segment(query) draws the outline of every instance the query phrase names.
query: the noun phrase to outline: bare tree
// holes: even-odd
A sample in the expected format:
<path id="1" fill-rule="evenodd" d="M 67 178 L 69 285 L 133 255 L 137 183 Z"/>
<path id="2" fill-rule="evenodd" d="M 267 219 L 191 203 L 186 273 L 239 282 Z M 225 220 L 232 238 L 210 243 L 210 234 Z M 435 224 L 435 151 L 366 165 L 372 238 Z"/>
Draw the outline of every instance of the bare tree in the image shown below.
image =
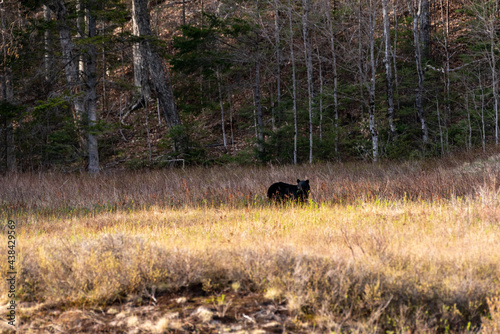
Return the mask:
<path id="1" fill-rule="evenodd" d="M 217 67 L 216 72 L 217 83 L 218 87 L 219 101 L 221 112 L 221 123 L 223 139 L 223 143 L 225 151 L 227 152 L 227 142 L 225 129 L 225 125 L 224 108 L 223 97 L 221 85 L 221 77 L 219 67 Z"/>
<path id="2" fill-rule="evenodd" d="M 442 155 L 444 155 L 445 147 L 449 146 L 448 145 L 447 124 L 447 119 L 451 113 L 450 98 L 451 100 L 450 93 L 451 88 L 450 77 L 450 69 L 451 55 L 449 49 L 449 44 L 448 40 L 449 32 L 449 3 L 444 4 L 443 0 L 439 0 L 440 8 L 440 12 L 442 28 L 442 46 L 444 50 L 445 64 L 443 72 L 444 90 L 445 99 L 444 108 L 443 123 L 441 126 L 441 117 L 437 117 L 439 121 L 439 126 L 441 147 Z M 439 116 L 439 108 L 438 110 L 438 116 Z"/>
<path id="3" fill-rule="evenodd" d="M 372 158 L 374 162 L 378 161 L 379 155 L 378 133 L 375 116 L 376 112 L 375 95 L 376 72 L 375 55 L 375 36 L 376 4 L 376 0 L 368 0 L 369 30 L 370 65 L 371 70 L 371 74 L 369 90 L 369 123 L 370 131 L 372 139 Z"/>
<path id="4" fill-rule="evenodd" d="M 485 95 L 481 71 L 479 66 L 479 70 L 477 75 L 479 87 L 478 86 L 479 94 L 480 104 L 478 105 L 476 92 L 472 91 L 473 96 L 472 97 L 473 102 L 476 113 L 481 119 L 481 124 L 480 128 L 482 148 L 484 152 L 486 149 L 486 132 L 485 111 L 484 113 L 485 105 Z"/>
<path id="5" fill-rule="evenodd" d="M 322 129 L 323 115 L 323 98 L 324 88 L 323 71 L 322 60 L 319 45 L 319 43 L 316 43 L 317 54 L 318 64 L 318 73 L 320 86 L 319 95 L 319 138 L 321 142 L 323 133 Z"/>
<path id="6" fill-rule="evenodd" d="M 338 154 L 338 140 L 339 142 L 338 127 L 339 115 L 338 110 L 339 106 L 338 101 L 338 84 L 337 61 L 337 55 L 335 39 L 334 27 L 334 23 L 331 17 L 330 8 L 327 7 L 325 11 L 327 19 L 328 30 L 329 42 L 330 46 L 332 67 L 333 83 L 334 122 L 335 139 L 334 140 L 334 151 L 337 156 Z"/>
<path id="7" fill-rule="evenodd" d="M 388 0 L 382 0 L 383 24 L 384 38 L 385 44 L 384 62 L 386 73 L 387 100 L 387 113 L 390 131 L 394 136 L 396 132 L 396 127 L 394 123 L 394 100 L 392 72 L 392 66 L 391 61 L 392 55 L 390 33 L 390 23 L 388 13 Z"/>
<path id="8" fill-rule="evenodd" d="M 314 89 L 313 71 L 312 56 L 312 45 L 310 35 L 309 20 L 310 4 L 310 0 L 303 0 L 303 8 L 302 23 L 304 44 L 304 48 L 306 64 L 307 73 L 308 93 L 308 101 L 309 123 L 309 163 L 313 163 L 313 111 Z"/>

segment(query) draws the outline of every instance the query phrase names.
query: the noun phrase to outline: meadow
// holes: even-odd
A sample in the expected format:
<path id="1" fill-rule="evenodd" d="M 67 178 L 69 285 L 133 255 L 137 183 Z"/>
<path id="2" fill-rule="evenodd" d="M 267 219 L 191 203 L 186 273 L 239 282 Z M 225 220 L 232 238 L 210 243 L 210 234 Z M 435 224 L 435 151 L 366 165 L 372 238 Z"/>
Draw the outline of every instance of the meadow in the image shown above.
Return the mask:
<path id="1" fill-rule="evenodd" d="M 488 158 L 378 164 L 358 163 L 252 167 L 231 166 L 143 171 L 106 171 L 95 177 L 83 174 L 37 173 L 1 176 L 0 216 L 3 226 L 10 218 L 16 222 L 17 244 L 17 321 L 20 332 L 123 333 L 203 332 L 274 333 L 500 333 L 500 237 L 499 156 Z M 267 186 L 276 181 L 294 183 L 297 178 L 310 180 L 312 195 L 307 204 L 270 205 L 265 197 Z M 8 271 L 7 258 L 3 255 L 0 265 L 2 306 L 8 304 L 6 276 Z M 0 247 L 8 248 L 5 227 L 0 238 Z M 2 332 L 10 332 L 1 306 Z"/>

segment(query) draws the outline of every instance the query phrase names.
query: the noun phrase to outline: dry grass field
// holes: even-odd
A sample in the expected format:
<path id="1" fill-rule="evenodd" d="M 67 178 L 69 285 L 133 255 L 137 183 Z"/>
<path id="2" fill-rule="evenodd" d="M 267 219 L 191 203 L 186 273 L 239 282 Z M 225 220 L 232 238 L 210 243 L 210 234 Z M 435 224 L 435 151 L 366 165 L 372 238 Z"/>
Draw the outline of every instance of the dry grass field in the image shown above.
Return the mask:
<path id="1" fill-rule="evenodd" d="M 187 332 L 222 333 L 500 333 L 500 172 L 496 157 L 471 162 L 413 162 L 394 164 L 326 164 L 280 167 L 224 167 L 153 171 L 103 173 L 95 178 L 86 175 L 50 174 L 21 174 L 0 177 L 0 213 L 2 225 L 11 219 L 16 222 L 17 318 L 18 330 L 23 333 L 183 333 Z M 267 187 L 276 180 L 292 183 L 298 178 L 310 180 L 312 193 L 310 202 L 303 205 L 270 206 L 265 197 Z M 6 276 L 9 270 L 6 256 L 2 256 L 0 267 L 2 305 L 8 304 Z M 1 306 L 2 331 L 9 332 L 6 322 L 7 305 Z M 6 228 L 0 238 L 0 247 L 7 248 Z"/>

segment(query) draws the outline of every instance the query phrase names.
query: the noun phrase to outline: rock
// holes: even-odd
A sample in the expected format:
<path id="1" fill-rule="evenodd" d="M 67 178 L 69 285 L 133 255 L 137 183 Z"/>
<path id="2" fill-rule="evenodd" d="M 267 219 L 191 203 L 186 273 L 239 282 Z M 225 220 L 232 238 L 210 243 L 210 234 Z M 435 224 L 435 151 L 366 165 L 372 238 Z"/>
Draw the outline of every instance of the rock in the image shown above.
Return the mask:
<path id="1" fill-rule="evenodd" d="M 174 299 L 177 304 L 183 304 L 187 302 L 187 298 L 185 297 L 182 297 Z"/>
<path id="2" fill-rule="evenodd" d="M 118 314 L 119 312 L 120 311 L 115 308 L 113 307 L 107 310 L 107 314 L 114 315 Z"/>
<path id="3" fill-rule="evenodd" d="M 203 306 L 200 306 L 190 315 L 195 316 L 198 318 L 203 322 L 208 322 L 212 320 L 214 313 L 207 308 Z"/>

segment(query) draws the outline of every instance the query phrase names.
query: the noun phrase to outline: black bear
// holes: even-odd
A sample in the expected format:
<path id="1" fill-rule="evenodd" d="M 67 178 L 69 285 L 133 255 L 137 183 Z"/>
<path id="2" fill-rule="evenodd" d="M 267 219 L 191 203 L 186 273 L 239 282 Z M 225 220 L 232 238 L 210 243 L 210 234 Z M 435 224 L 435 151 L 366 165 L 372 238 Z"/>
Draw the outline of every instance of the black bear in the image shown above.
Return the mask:
<path id="1" fill-rule="evenodd" d="M 296 185 L 279 182 L 272 184 L 269 188 L 267 194 L 269 199 L 273 201 L 280 202 L 290 201 L 303 202 L 307 201 L 310 191 L 309 180 L 301 181 L 298 178 Z"/>

